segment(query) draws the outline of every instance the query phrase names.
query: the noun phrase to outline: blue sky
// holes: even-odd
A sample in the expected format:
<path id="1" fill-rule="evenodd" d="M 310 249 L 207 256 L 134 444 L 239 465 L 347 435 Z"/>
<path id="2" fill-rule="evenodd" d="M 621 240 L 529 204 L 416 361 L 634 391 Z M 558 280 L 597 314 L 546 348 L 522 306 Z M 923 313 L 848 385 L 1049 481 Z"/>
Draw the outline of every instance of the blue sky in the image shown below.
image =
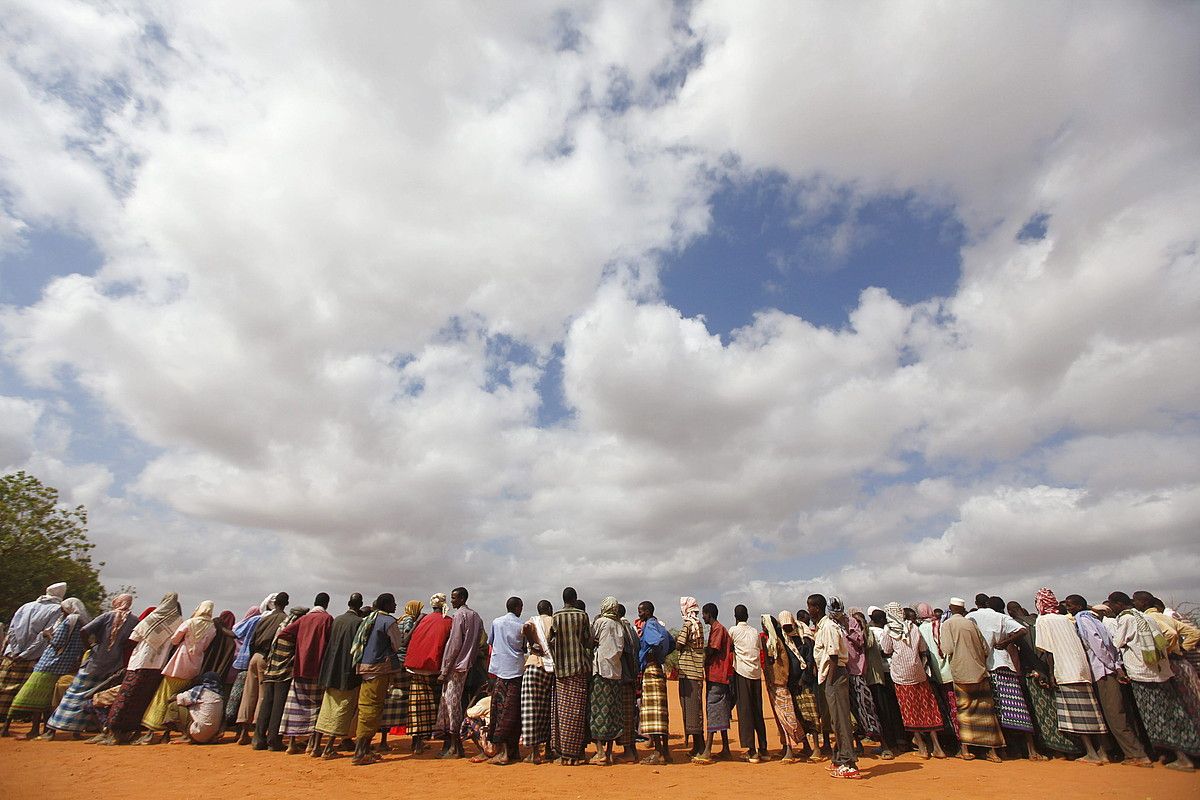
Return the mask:
<path id="1" fill-rule="evenodd" d="M 0 132 L 0 469 L 28 469 L 89 508 L 106 582 L 242 607 L 275 589 L 425 595 L 465 582 L 489 612 L 510 594 L 552 596 L 572 582 L 588 596 L 649 597 L 669 610 L 682 594 L 776 610 L 820 590 L 861 605 L 987 591 L 1026 599 L 1041 585 L 1096 595 L 1133 581 L 1177 598 L 1196 596 L 1200 563 L 1187 547 L 1200 520 L 1197 270 L 1200 168 L 1199 10 L 1178 6 L 1115 7 L 1086 18 L 1036 3 L 928 10 L 914 27 L 907 7 L 793 6 L 782 11 L 715 3 L 412 10 L 396 6 L 241 10 L 100 8 L 63 2 L 10 4 L 0 15 L 0 90 L 8 108 Z"/>

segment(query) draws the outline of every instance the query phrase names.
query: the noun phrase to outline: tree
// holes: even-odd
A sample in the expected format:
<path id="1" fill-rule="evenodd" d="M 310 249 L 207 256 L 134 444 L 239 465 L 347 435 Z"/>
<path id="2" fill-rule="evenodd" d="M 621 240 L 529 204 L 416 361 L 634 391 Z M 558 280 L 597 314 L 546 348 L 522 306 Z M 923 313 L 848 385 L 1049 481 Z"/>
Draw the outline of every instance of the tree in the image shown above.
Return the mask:
<path id="1" fill-rule="evenodd" d="M 0 619 L 7 622 L 19 606 L 43 594 L 46 586 L 58 581 L 67 582 L 68 596 L 80 597 L 93 613 L 98 611 L 106 593 L 100 582 L 99 569 L 104 563 L 93 564 L 90 553 L 94 547 L 87 537 L 87 512 L 83 505 L 71 509 L 59 505 L 58 490 L 41 483 L 36 477 L 21 471 L 0 477 Z"/>

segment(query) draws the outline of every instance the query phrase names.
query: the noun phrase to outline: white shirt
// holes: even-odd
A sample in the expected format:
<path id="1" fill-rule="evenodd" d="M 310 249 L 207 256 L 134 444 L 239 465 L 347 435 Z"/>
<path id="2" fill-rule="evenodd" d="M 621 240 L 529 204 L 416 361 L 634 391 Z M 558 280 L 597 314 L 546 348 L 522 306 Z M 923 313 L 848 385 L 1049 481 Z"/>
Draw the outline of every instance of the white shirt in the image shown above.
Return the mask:
<path id="1" fill-rule="evenodd" d="M 831 660 L 836 655 L 839 663 L 844 666 L 848 659 L 848 646 L 846 637 L 840 626 L 828 616 L 824 616 L 818 624 L 814 641 L 814 656 L 816 663 L 818 683 L 825 684 L 833 671 Z"/>
<path id="2" fill-rule="evenodd" d="M 996 642 L 1014 633 L 1025 629 L 1022 625 L 1008 615 L 997 612 L 989 608 L 973 610 L 967 614 L 967 618 L 975 622 L 989 648 L 987 667 L 989 671 L 1004 667 L 1016 672 L 1018 671 L 1012 661 L 1007 650 L 997 650 L 994 646 Z"/>
<path id="3" fill-rule="evenodd" d="M 1119 615 L 1115 621 L 1115 631 L 1113 635 L 1113 644 L 1121 654 L 1126 672 L 1129 678 L 1135 681 L 1163 683 L 1173 678 L 1173 671 L 1166 658 L 1161 658 L 1156 665 L 1147 665 L 1137 641 L 1137 623 L 1132 614 Z M 1151 619 L 1150 625 L 1157 624 Z"/>
<path id="4" fill-rule="evenodd" d="M 761 679 L 762 675 L 760 656 L 760 640 L 758 631 L 751 627 L 745 622 L 739 622 L 728 631 L 733 644 L 735 673 L 747 679 L 754 680 Z"/>
<path id="5" fill-rule="evenodd" d="M 128 670 L 147 669 L 161 670 L 167 662 L 173 645 L 170 637 L 167 637 L 158 649 L 153 649 L 148 641 L 138 641 L 132 652 L 127 666 Z"/>
<path id="6" fill-rule="evenodd" d="M 1086 652 L 1076 630 L 1075 626 L 1068 617 L 1058 614 L 1045 614 L 1038 617 L 1035 624 L 1037 649 L 1050 653 L 1053 657 L 1055 682 L 1062 684 L 1092 683 L 1093 678 Z"/>

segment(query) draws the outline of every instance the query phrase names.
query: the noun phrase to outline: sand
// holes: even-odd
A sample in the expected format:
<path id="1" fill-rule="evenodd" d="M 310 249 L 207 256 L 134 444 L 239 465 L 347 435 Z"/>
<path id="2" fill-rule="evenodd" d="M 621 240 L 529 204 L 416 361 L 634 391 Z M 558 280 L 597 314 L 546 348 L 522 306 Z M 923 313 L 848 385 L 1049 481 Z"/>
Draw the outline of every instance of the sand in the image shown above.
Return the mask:
<path id="1" fill-rule="evenodd" d="M 117 797 L 127 800 L 217 800 L 221 798 L 271 798 L 275 800 L 330 800 L 341 797 L 403 797 L 414 790 L 427 797 L 449 796 L 495 800 L 514 798 L 632 798 L 669 792 L 672 798 L 722 798 L 757 796 L 772 800 L 819 792 L 822 798 L 861 797 L 864 792 L 886 792 L 887 799 L 1012 797 L 1182 799 L 1200 797 L 1200 773 L 1180 773 L 1158 766 L 1150 770 L 1121 765 L 1092 766 L 1060 760 L 1040 763 L 1017 760 L 1002 763 L 923 760 L 910 753 L 888 762 L 868 756 L 861 759 L 862 781 L 841 781 L 829 778 L 825 762 L 751 765 L 734 761 L 699 767 L 687 761 L 682 736 L 670 739 L 677 763 L 661 767 L 634 765 L 567 767 L 519 764 L 502 767 L 460 761 L 438 761 L 431 751 L 416 758 L 408 753 L 408 738 L 393 738 L 398 750 L 373 766 L 353 767 L 347 757 L 329 762 L 236 746 L 227 733 L 226 744 L 101 747 L 68 740 L 50 742 L 0 739 L 0 797 L 4 800 L 46 800 L 50 798 Z M 778 737 L 768 713 L 767 727 L 773 749 Z M 681 720 L 674 695 L 670 719 Z M 14 733 L 23 734 L 28 726 L 14 725 Z"/>

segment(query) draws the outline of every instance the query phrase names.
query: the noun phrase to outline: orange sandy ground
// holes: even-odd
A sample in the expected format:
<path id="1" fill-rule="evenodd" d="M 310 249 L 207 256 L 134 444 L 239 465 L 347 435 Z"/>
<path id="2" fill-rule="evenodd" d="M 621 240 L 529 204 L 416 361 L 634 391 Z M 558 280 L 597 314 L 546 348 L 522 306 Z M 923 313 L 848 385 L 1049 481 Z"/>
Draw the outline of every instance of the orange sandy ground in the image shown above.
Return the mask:
<path id="1" fill-rule="evenodd" d="M 994 765 L 981 759 L 967 763 L 956 759 L 925 761 L 910 753 L 888 762 L 870 756 L 860 759 L 863 781 L 837 781 L 827 776 L 826 762 L 752 765 L 736 762 L 697 767 L 687 760 L 681 735 L 670 739 L 678 763 L 663 767 L 620 765 L 611 768 L 516 764 L 505 767 L 435 760 L 432 751 L 415 758 L 407 753 L 408 738 L 392 738 L 403 749 L 368 767 L 351 767 L 348 757 L 329 762 L 225 744 L 210 746 L 99 747 L 72 741 L 28 742 L 18 738 L 28 727 L 14 724 L 14 739 L 0 740 L 0 800 L 45 800 L 51 798 L 117 797 L 126 800 L 218 800 L 226 798 L 270 798 L 274 800 L 330 800 L 341 797 L 371 798 L 400 797 L 415 791 L 421 796 L 507 800 L 511 798 L 636 798 L 644 795 L 694 799 L 744 797 L 787 798 L 815 792 L 827 798 L 860 797 L 866 792 L 908 799 L 1051 797 L 1055 800 L 1075 798 L 1200 798 L 1200 773 L 1184 774 L 1158 767 L 1146 769 L 1116 765 L 1098 767 L 1058 760 L 1042 764 L 1019 760 Z M 778 733 L 768 710 L 767 728 L 774 754 Z M 681 718 L 672 683 L 671 721 L 675 726 Z"/>

